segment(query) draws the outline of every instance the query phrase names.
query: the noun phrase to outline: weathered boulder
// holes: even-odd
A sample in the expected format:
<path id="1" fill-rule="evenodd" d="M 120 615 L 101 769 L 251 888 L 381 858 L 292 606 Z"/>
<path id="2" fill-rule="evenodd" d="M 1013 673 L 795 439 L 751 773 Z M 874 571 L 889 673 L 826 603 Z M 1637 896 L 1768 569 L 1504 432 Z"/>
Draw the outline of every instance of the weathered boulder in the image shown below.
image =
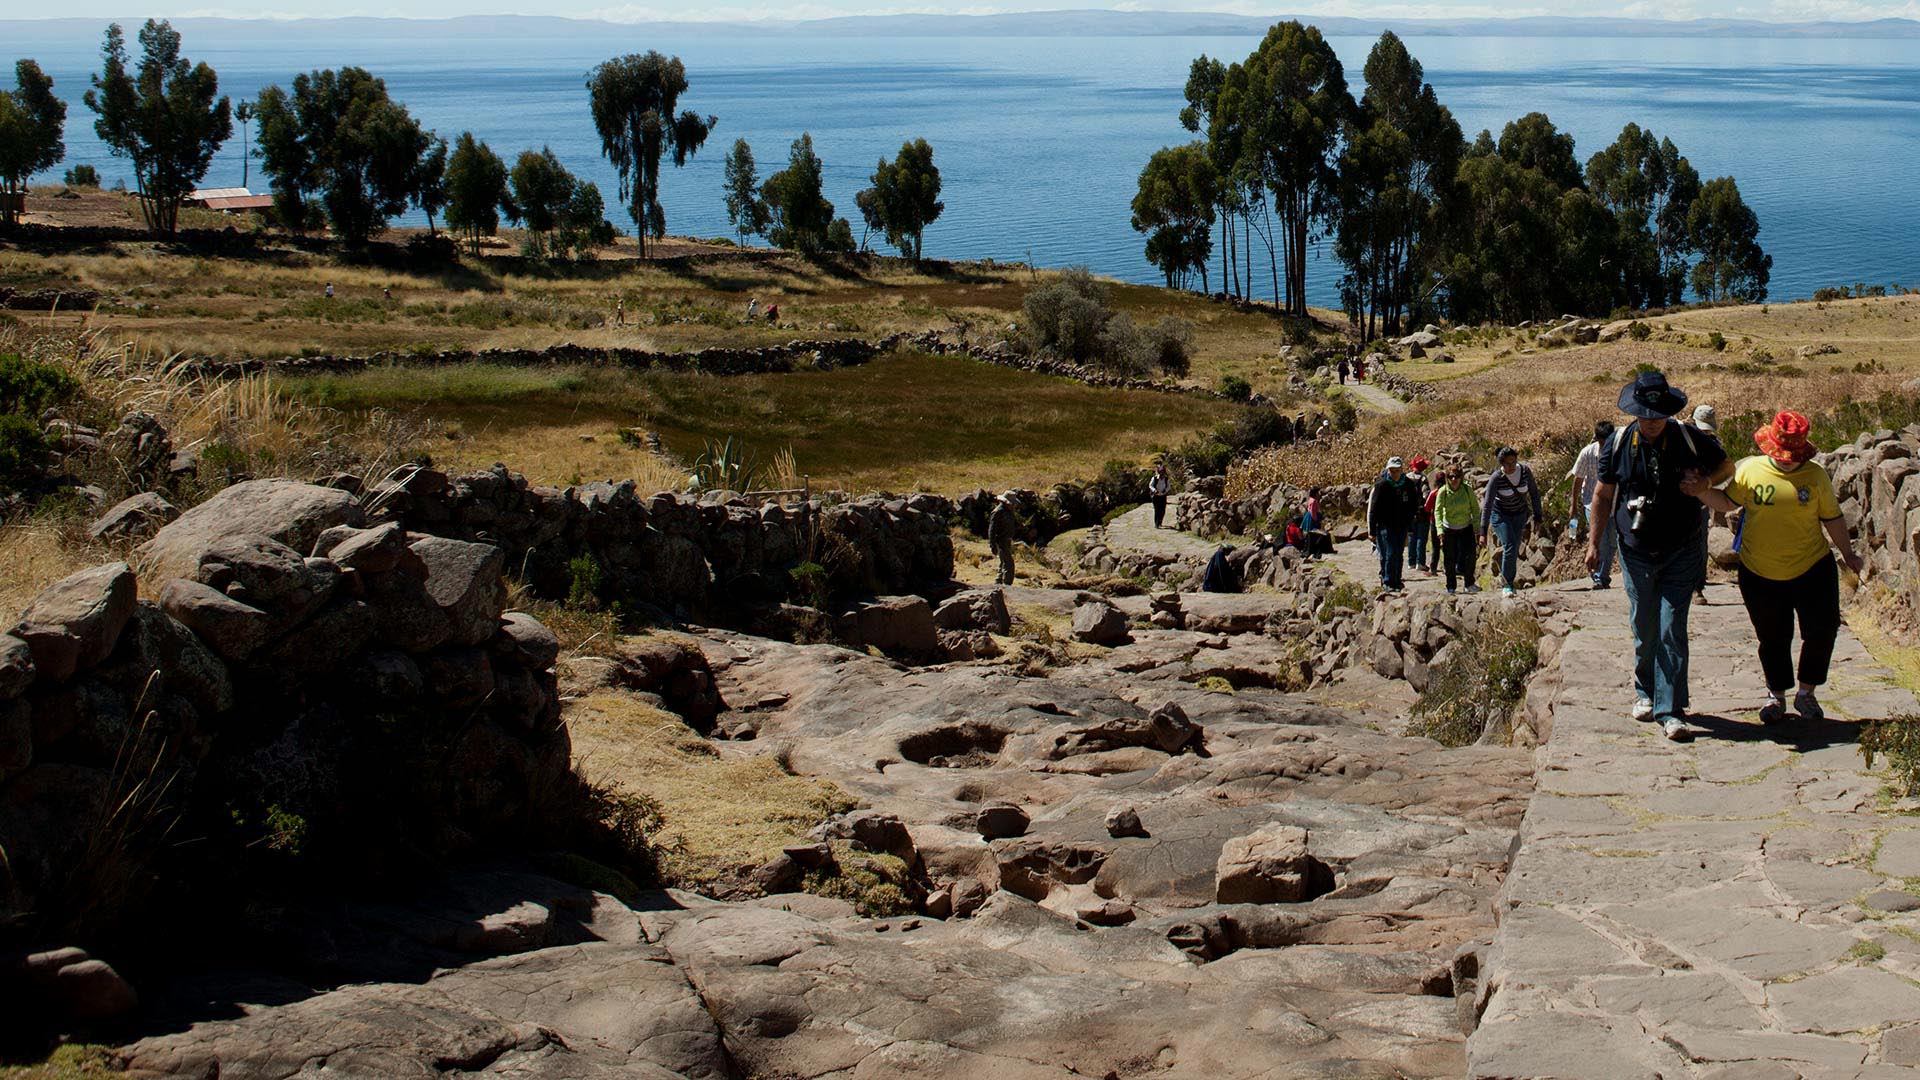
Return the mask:
<path id="1" fill-rule="evenodd" d="M 125 541 L 145 539 L 179 516 L 180 510 L 159 494 L 154 492 L 145 492 L 125 499 L 94 520 L 89 528 L 90 535 L 98 541 Z"/>
<path id="2" fill-rule="evenodd" d="M 1006 803 L 994 803 L 983 806 L 976 816 L 976 829 L 982 838 L 989 840 L 1017 837 L 1025 834 L 1030 823 L 1029 815 L 1020 807 Z"/>
<path id="3" fill-rule="evenodd" d="M 117 644 L 122 631 L 133 614 L 136 600 L 136 581 L 132 569 L 123 561 L 78 571 L 43 590 L 27 608 L 10 634 L 28 645 L 39 677 L 62 682 L 77 671 L 104 661 Z"/>
<path id="4" fill-rule="evenodd" d="M 515 611 L 502 614 L 499 632 L 494 640 L 495 652 L 515 656 L 523 665 L 532 670 L 543 671 L 554 667 L 559 655 L 560 644 L 556 634 L 528 613 Z"/>
<path id="5" fill-rule="evenodd" d="M 86 1022 L 104 1020 L 128 1011 L 138 1003 L 138 996 L 133 987 L 109 965 L 78 948 L 70 947 L 28 954 L 16 962 L 14 974 L 34 993 L 36 1007 L 66 1021 Z"/>
<path id="6" fill-rule="evenodd" d="M 412 540 L 408 547 L 425 565 L 425 587 L 428 597 L 448 618 L 455 644 L 470 645 L 489 642 L 498 629 L 500 616 L 505 605 L 504 554 L 497 546 L 426 536 Z"/>
<path id="7" fill-rule="evenodd" d="M 891 596 L 860 604 L 840 618 L 838 625 L 843 637 L 856 644 L 875 648 L 891 656 L 916 658 L 930 655 L 938 648 L 939 642 L 932 610 L 925 600 L 916 596 Z"/>
<path id="8" fill-rule="evenodd" d="M 1104 825 L 1109 835 L 1116 838 L 1127 837 L 1145 837 L 1149 835 L 1143 825 L 1137 811 L 1130 806 L 1112 808 L 1106 815 Z"/>
<path id="9" fill-rule="evenodd" d="M 9 634 L 0 634 L 0 701 L 12 699 L 24 692 L 34 682 L 35 670 L 31 649 L 26 642 Z"/>
<path id="10" fill-rule="evenodd" d="M 1011 628 L 1011 620 L 1003 588 L 967 590 L 956 594 L 940 604 L 933 614 L 934 624 L 939 630 L 950 631 L 976 630 L 996 634 L 1007 634 Z"/>
<path id="11" fill-rule="evenodd" d="M 176 578 L 168 581 L 162 588 L 158 601 L 160 608 L 195 632 L 223 657 L 232 660 L 244 659 L 270 640 L 276 629 L 276 620 L 265 611 L 231 598 L 217 589 L 199 582 Z"/>
<path id="12" fill-rule="evenodd" d="M 289 480 L 268 479 L 241 482 L 226 488 L 170 523 L 138 549 L 147 567 L 162 577 L 192 577 L 201 562 L 201 553 L 219 538 L 252 534 L 268 537 L 300 553 L 310 552 L 322 532 L 336 525 L 361 525 L 365 515 L 355 497 L 343 491 Z"/>
<path id="13" fill-rule="evenodd" d="M 1073 634 L 1078 640 L 1097 645 L 1116 645 L 1128 639 L 1128 626 L 1126 616 L 1112 605 L 1104 601 L 1091 601 L 1077 606 L 1072 617 Z"/>
<path id="14" fill-rule="evenodd" d="M 1230 839 L 1222 848 L 1216 868 L 1216 901 L 1223 904 L 1246 903 L 1291 903 L 1307 899 L 1312 864 L 1308 849 L 1308 835 L 1305 829 L 1287 825 L 1270 825 L 1251 834 Z"/>

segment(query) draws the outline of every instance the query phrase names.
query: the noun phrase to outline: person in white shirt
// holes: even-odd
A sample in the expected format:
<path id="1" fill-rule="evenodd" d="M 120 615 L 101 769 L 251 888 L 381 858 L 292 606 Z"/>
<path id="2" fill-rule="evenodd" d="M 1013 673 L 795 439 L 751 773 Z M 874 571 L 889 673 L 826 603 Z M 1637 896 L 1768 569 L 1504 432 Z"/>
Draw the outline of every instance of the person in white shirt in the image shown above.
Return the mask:
<path id="1" fill-rule="evenodd" d="M 1594 589 L 1611 588 L 1611 573 L 1616 557 L 1615 538 L 1607 522 L 1594 523 L 1592 516 L 1592 496 L 1597 486 L 1601 463 L 1609 451 L 1609 446 L 1616 427 L 1611 421 L 1602 420 L 1595 423 L 1594 440 L 1581 448 L 1567 476 L 1571 480 L 1570 501 L 1576 509 L 1577 516 L 1569 521 L 1569 532 L 1578 535 L 1583 521 L 1587 529 L 1601 529 L 1600 544 L 1601 559 L 1599 568 L 1590 574 Z"/>
<path id="2" fill-rule="evenodd" d="M 1162 528 L 1170 486 L 1170 480 L 1164 463 L 1157 465 L 1148 482 L 1148 488 L 1153 508 L 1153 522 L 1155 530 Z"/>

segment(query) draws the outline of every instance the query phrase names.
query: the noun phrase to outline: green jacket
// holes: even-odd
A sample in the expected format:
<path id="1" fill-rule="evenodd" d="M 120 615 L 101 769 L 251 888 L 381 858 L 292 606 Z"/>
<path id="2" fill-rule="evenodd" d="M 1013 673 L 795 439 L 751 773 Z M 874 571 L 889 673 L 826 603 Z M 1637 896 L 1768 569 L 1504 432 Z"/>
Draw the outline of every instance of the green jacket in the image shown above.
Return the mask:
<path id="1" fill-rule="evenodd" d="M 1478 525 L 1480 514 L 1478 499 L 1469 485 L 1462 483 L 1457 489 L 1444 484 L 1439 488 L 1435 500 L 1434 513 L 1436 524 L 1441 528 L 1474 528 Z"/>

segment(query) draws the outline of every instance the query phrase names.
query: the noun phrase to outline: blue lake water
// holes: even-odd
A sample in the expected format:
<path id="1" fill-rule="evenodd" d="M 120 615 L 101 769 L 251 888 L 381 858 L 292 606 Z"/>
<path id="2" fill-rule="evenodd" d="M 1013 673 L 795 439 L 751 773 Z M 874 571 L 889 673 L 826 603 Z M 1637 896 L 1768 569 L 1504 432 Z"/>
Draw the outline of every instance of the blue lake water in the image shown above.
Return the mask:
<path id="1" fill-rule="evenodd" d="M 945 180 L 946 213 L 925 236 L 930 257 L 1031 259 L 1043 266 L 1078 264 L 1134 281 L 1158 280 L 1127 220 L 1139 169 L 1153 149 L 1189 139 L 1176 120 L 1189 61 L 1200 53 L 1240 60 L 1258 43 L 1254 38 L 643 38 L 377 40 L 294 36 L 274 44 L 223 42 L 209 32 L 186 38 L 187 53 L 216 66 L 225 92 L 239 97 L 313 67 L 359 64 L 376 72 L 421 121 L 450 137 L 470 128 L 505 156 L 545 144 L 615 201 L 613 170 L 600 158 L 583 87 L 587 69 L 611 54 L 655 48 L 684 58 L 692 86 L 681 104 L 720 118 L 708 148 L 683 170 L 669 170 L 661 189 L 672 233 L 729 235 L 720 193 L 723 154 L 736 137 L 750 140 L 765 176 L 783 165 L 790 140 L 808 130 L 826 164 L 829 198 L 856 223 L 853 199 L 879 159 L 913 136 L 931 140 Z M 1855 282 L 1920 284 L 1920 53 L 1911 41 L 1411 37 L 1407 42 L 1468 134 L 1538 109 L 1576 137 L 1580 161 L 1610 142 L 1628 120 L 1673 139 L 1705 178 L 1732 173 L 1761 218 L 1763 244 L 1774 256 L 1773 297 L 1804 297 L 1820 286 Z M 98 40 L 28 30 L 0 54 L 35 56 L 70 100 L 67 164 L 93 163 L 110 181 L 127 170 L 99 145 L 80 97 L 98 63 Z M 1310 299 L 1332 304 L 1340 268 L 1328 257 L 1310 267 Z M 207 186 L 241 182 L 238 136 L 222 150 Z M 1355 85 L 1371 39 L 1333 38 Z"/>

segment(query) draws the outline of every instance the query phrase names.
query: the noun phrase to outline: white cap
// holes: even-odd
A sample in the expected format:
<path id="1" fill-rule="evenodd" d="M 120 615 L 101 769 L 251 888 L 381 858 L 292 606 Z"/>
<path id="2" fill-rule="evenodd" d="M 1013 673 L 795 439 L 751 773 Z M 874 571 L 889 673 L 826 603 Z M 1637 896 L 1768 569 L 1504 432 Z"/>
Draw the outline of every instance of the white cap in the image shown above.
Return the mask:
<path id="1" fill-rule="evenodd" d="M 1694 409 L 1692 416 L 1693 425 L 1702 430 L 1711 433 L 1717 432 L 1717 424 L 1716 413 L 1712 405 L 1702 404 Z"/>
<path id="2" fill-rule="evenodd" d="M 1404 468 L 1404 461 L 1398 456 L 1391 456 L 1386 463 L 1386 469 Z"/>

